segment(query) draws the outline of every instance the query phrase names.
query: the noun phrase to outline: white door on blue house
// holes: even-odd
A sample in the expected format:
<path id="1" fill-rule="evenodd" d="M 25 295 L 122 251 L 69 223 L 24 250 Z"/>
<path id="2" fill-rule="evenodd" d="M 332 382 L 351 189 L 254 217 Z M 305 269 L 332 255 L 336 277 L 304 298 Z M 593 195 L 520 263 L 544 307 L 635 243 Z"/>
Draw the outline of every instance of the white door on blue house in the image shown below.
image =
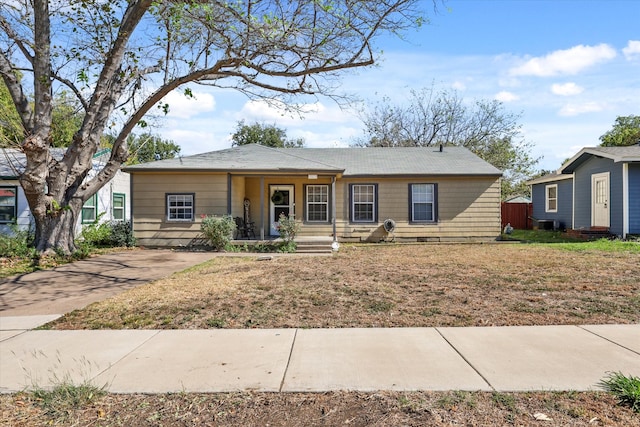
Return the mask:
<path id="1" fill-rule="evenodd" d="M 294 214 L 295 201 L 294 194 L 294 185 L 272 185 L 270 188 L 270 235 L 275 236 L 279 236 L 279 233 L 277 229 L 278 225 L 278 219 L 281 214 L 287 217 L 291 214 Z"/>
<path id="2" fill-rule="evenodd" d="M 609 183 L 609 173 L 592 174 L 592 226 L 599 227 L 610 227 L 609 198 L 610 194 Z"/>

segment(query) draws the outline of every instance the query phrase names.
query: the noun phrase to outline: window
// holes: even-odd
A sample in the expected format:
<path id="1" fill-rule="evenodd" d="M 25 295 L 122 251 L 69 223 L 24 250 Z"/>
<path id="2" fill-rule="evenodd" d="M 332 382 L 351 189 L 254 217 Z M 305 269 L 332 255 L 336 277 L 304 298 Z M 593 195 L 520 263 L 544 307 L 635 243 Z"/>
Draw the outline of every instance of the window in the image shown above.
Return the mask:
<path id="1" fill-rule="evenodd" d="M 306 220 L 309 222 L 328 222 L 329 218 L 329 185 L 306 185 Z"/>
<path id="2" fill-rule="evenodd" d="M 436 215 L 436 184 L 410 184 L 410 221 L 415 222 L 434 222 L 437 220 Z"/>
<path id="3" fill-rule="evenodd" d="M 167 206 L 167 221 L 194 221 L 194 194 L 166 194 Z"/>
<path id="4" fill-rule="evenodd" d="M 557 212 L 557 183 L 552 185 L 548 185 L 545 187 L 546 195 L 546 202 L 545 204 L 546 208 L 546 212 Z"/>
<path id="5" fill-rule="evenodd" d="M 13 186 L 11 187 L 0 187 L 0 223 L 9 223 L 15 220 L 17 213 L 17 187 Z"/>
<path id="6" fill-rule="evenodd" d="M 351 221 L 356 222 L 376 222 L 377 201 L 376 192 L 377 194 L 377 185 L 371 184 L 353 184 L 351 187 Z"/>
<path id="7" fill-rule="evenodd" d="M 120 221 L 125 221 L 125 195 L 121 193 L 113 193 L 112 198 L 112 214 L 113 220 Z"/>
<path id="8" fill-rule="evenodd" d="M 85 203 L 82 208 L 81 219 L 82 223 L 90 223 L 95 221 L 97 217 L 97 194 L 92 195 Z"/>

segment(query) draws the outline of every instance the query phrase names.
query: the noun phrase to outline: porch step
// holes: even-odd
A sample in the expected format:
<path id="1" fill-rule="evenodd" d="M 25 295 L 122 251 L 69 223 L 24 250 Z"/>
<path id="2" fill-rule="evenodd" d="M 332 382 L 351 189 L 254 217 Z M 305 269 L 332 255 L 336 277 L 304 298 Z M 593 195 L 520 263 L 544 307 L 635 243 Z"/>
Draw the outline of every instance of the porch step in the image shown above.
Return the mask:
<path id="1" fill-rule="evenodd" d="M 296 253 L 314 253 L 323 254 L 332 253 L 332 240 L 313 241 L 309 240 L 300 241 L 296 240 Z"/>

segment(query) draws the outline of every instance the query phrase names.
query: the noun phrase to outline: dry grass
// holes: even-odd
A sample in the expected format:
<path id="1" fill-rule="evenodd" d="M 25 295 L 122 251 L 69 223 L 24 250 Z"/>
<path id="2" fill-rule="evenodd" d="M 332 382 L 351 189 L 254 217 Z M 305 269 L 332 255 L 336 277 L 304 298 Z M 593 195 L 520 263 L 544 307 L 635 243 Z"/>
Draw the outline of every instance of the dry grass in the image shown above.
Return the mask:
<path id="1" fill-rule="evenodd" d="M 481 245 L 421 245 L 347 246 L 332 257 L 276 257 L 270 261 L 257 261 L 255 256 L 233 258 L 221 257 L 191 269 L 64 316 L 51 326 L 58 329 L 137 328 L 168 329 L 172 328 L 401 327 L 636 323 L 640 320 L 640 251 L 569 251 L 553 245 L 487 244 Z"/>
<path id="2" fill-rule="evenodd" d="M 564 392 L 500 393 L 451 391 L 453 392 L 385 392 L 371 393 L 349 392 L 314 393 L 270 393 L 111 395 L 96 399 L 92 404 L 72 409 L 63 416 L 52 417 L 40 403 L 27 393 L 0 396 L 0 413 L 4 422 L 11 426 L 55 425 L 102 426 L 126 425 L 131 426 L 418 426 L 500 426 L 505 425 L 528 426 L 615 426 L 624 427 L 640 425 L 640 418 L 627 408 L 615 406 L 615 399 L 610 395 L 595 392 L 587 393 Z M 548 421 L 538 421 L 536 417 L 546 416 Z"/>

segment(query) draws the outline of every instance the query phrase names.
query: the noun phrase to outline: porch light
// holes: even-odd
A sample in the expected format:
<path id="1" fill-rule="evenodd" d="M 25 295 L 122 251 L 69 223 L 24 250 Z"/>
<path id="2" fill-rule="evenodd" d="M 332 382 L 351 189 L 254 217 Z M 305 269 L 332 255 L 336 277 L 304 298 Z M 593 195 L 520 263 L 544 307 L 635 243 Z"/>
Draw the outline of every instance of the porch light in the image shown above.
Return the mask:
<path id="1" fill-rule="evenodd" d="M 308 177 L 309 180 L 313 180 L 318 179 L 318 175 L 316 174 L 309 174 Z"/>

